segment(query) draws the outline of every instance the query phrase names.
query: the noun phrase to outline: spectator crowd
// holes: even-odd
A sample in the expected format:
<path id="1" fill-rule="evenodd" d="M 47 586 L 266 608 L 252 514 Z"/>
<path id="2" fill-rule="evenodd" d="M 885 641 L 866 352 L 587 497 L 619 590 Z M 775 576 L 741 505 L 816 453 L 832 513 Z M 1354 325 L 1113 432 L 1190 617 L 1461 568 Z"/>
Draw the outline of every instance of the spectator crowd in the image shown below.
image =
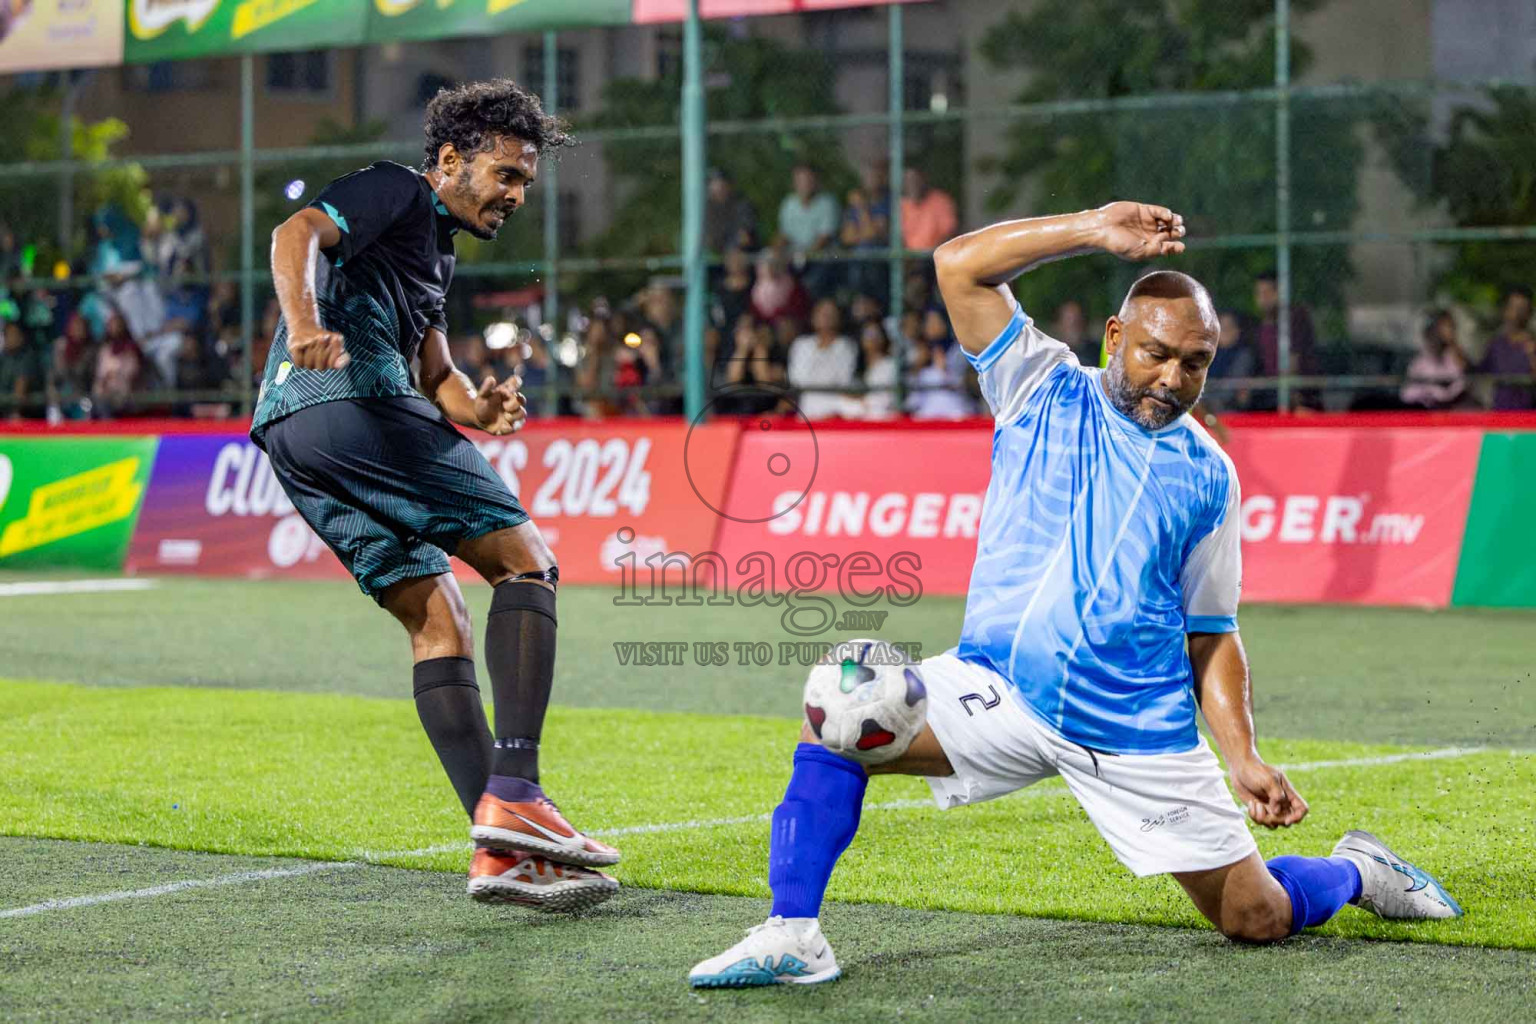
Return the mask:
<path id="1" fill-rule="evenodd" d="M 36 246 L 21 244 L 11 230 L 0 223 L 0 400 L 0 417 L 45 416 L 51 421 L 111 417 L 123 411 L 173 413 L 181 415 L 227 415 L 237 397 L 219 394 L 235 380 L 241 363 L 238 293 L 232 284 L 210 285 L 209 245 L 194 203 L 182 197 L 157 197 L 140 225 L 116 206 L 104 206 L 91 216 L 89 249 L 77 264 L 47 268 L 36 266 Z M 151 406 L 132 400 L 146 392 L 166 393 L 168 400 Z M 213 399 L 208 403 L 181 399 L 198 392 Z M 64 286 L 40 283 L 51 277 Z"/>
<path id="2" fill-rule="evenodd" d="M 884 163 L 874 163 L 841 198 L 826 189 L 813 165 L 796 166 L 772 221 L 766 223 L 724 170 L 710 171 L 704 230 L 711 257 L 708 315 L 703 344 L 710 408 L 724 415 L 800 411 L 807 419 L 959 418 L 986 413 L 974 372 L 955 341 L 925 254 L 961 230 L 955 199 L 913 166 L 903 173 L 899 195 L 892 196 Z M 80 265 L 53 270 L 69 287 L 34 287 L 45 274 L 11 232 L 0 224 L 0 416 L 45 416 L 52 421 L 141 413 L 226 417 L 260 378 L 280 316 L 274 299 L 261 309 L 246 369 L 238 288 L 211 273 L 210 246 L 193 201 L 165 195 L 155 199 L 141 225 L 110 205 L 91 218 L 92 244 Z M 659 278 L 621 301 L 599 297 L 546 326 L 534 308 L 524 329 L 508 324 L 451 339 L 454 358 L 472 377 L 520 375 L 534 415 L 664 415 L 682 412 L 683 323 L 680 281 Z M 1536 356 L 1530 289 L 1513 288 L 1501 300 L 1499 326 L 1475 360 L 1468 354 L 1459 317 L 1446 308 L 1430 311 L 1390 405 L 1421 409 L 1536 409 Z M 1210 369 L 1205 405 L 1212 411 L 1275 409 L 1277 376 L 1319 377 L 1325 368 L 1310 310 L 1303 302 L 1290 305 L 1289 361 L 1282 367 L 1279 290 L 1273 274 L 1258 275 L 1249 309 L 1222 308 L 1219 348 Z M 1039 319 L 1087 365 L 1099 364 L 1102 323 L 1082 300 L 1068 296 Z M 899 265 L 900 302 L 892 306 L 892 212 L 900 211 L 900 247 L 914 256 Z M 1292 407 L 1323 407 L 1323 391 L 1315 379 L 1291 390 Z M 1494 375 L 1478 385 L 1470 374 Z"/>

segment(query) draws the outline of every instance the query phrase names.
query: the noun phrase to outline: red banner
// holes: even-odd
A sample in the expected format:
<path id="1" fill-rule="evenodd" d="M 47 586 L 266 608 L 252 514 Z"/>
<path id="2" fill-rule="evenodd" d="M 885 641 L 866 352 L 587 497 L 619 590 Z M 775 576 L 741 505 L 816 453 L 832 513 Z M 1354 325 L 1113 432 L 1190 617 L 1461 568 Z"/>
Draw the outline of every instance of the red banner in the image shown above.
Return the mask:
<path id="1" fill-rule="evenodd" d="M 615 421 L 598 423 L 566 420 L 533 424 L 509 439 L 473 436 L 478 447 L 532 515 L 559 560 L 563 581 L 603 584 L 618 579 L 620 557 L 633 550 L 641 560 L 656 550 L 705 551 L 713 541 L 716 519 L 708 504 L 721 505 L 737 429 L 734 424 L 707 425 L 692 432 L 680 421 Z M 165 572 L 305 578 L 345 578 L 342 567 L 297 514 L 277 483 L 265 455 L 242 435 L 163 437 L 127 563 L 129 572 Z M 689 453 L 689 471 L 684 468 L 685 446 Z M 460 575 L 474 575 L 456 562 Z"/>
<path id="2" fill-rule="evenodd" d="M 1482 434 L 1476 427 L 1234 429 L 1229 446 L 1243 488 L 1244 598 L 1251 601 L 1447 605 L 1454 581 Z M 780 579 L 785 586 L 810 586 L 816 573 L 821 587 L 837 586 L 836 574 L 854 552 L 870 552 L 887 578 L 915 575 L 925 593 L 963 593 L 968 586 L 980 509 L 990 470 L 990 433 L 982 430 L 829 429 L 743 434 L 718 544 L 729 566 L 750 551 L 768 552 L 782 575 L 799 568 L 800 579 Z M 828 568 L 819 571 L 807 554 L 817 556 Z"/>
<path id="3" fill-rule="evenodd" d="M 1453 587 L 1482 437 L 1479 429 L 1450 427 L 1298 429 L 1233 429 L 1227 450 L 1237 467 L 1243 495 L 1244 600 L 1270 602 L 1341 602 L 1366 604 L 1447 606 Z"/>
<path id="4" fill-rule="evenodd" d="M 761 551 L 772 557 L 782 588 L 829 589 L 839 586 L 838 572 L 872 576 L 863 589 L 885 584 L 907 589 L 914 576 L 925 593 L 962 593 L 968 588 L 981 509 L 990 469 L 991 435 L 989 430 L 931 430 L 894 428 L 743 431 L 717 544 L 727 564 L 734 567 L 743 554 Z M 867 552 L 874 565 L 850 568 L 849 558 Z"/>

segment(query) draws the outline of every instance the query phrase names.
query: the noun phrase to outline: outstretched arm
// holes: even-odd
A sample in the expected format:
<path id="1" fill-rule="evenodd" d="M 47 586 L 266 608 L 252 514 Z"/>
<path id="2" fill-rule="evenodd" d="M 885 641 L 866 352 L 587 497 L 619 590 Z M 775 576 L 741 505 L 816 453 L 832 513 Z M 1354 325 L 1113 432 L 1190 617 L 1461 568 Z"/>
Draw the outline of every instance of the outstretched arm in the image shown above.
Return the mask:
<path id="1" fill-rule="evenodd" d="M 1136 261 L 1183 252 L 1184 219 L 1165 207 L 1129 202 L 1115 202 L 1095 210 L 1066 215 L 1003 222 L 954 238 L 936 249 L 934 256 L 939 286 L 957 337 L 965 351 L 977 356 L 1008 326 L 1015 306 L 1006 284 L 1037 265 L 1086 252 L 1103 251 Z"/>
<path id="2" fill-rule="evenodd" d="M 456 368 L 450 354 L 446 337 L 440 329 L 428 329 L 422 344 L 420 356 L 420 389 L 438 405 L 449 419 L 461 425 L 480 428 L 494 435 L 510 434 L 521 428 L 527 417 L 523 396 L 517 390 L 522 381 L 514 375 L 498 385 L 493 375 L 487 375 L 477 390 L 468 376 Z"/>
<path id="3" fill-rule="evenodd" d="M 1286 827 L 1303 820 L 1309 807 L 1279 768 L 1266 764 L 1256 750 L 1251 705 L 1250 675 L 1245 652 L 1237 632 L 1189 634 L 1187 642 L 1194 673 L 1195 694 L 1207 723 L 1228 766 L 1233 788 L 1254 821 L 1269 828 Z"/>

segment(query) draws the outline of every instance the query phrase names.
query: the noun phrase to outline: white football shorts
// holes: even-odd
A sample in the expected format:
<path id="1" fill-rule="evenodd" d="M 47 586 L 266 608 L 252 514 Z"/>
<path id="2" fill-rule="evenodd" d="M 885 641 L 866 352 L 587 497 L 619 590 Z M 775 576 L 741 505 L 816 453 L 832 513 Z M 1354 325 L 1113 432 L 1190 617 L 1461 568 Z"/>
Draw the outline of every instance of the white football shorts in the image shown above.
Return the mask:
<path id="1" fill-rule="evenodd" d="M 927 717 L 954 770 L 953 776 L 927 779 L 941 810 L 994 799 L 1059 774 L 1120 861 L 1137 876 L 1215 869 L 1238 862 L 1257 850 L 1243 812 L 1229 793 L 1221 766 L 1202 735 L 1196 748 L 1180 753 L 1116 754 L 1089 750 L 1063 738 L 1028 711 L 1005 680 L 992 669 L 958 659 L 951 651 L 922 661 L 920 669 L 928 694 Z"/>

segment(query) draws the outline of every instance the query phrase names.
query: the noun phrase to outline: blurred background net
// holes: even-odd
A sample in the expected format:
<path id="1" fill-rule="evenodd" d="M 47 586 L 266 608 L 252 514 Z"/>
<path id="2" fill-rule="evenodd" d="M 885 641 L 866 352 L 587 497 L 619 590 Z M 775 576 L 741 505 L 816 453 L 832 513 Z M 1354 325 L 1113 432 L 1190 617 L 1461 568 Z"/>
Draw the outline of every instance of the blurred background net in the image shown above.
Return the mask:
<path id="1" fill-rule="evenodd" d="M 0 82 L 0 228 L 0 415 L 58 420 L 143 415 L 233 417 L 249 412 L 277 318 L 266 262 L 269 232 L 336 176 L 382 158 L 420 165 L 420 113 L 439 88 L 466 80 L 509 75 L 574 124 L 582 144 L 545 166 L 529 202 L 494 244 L 462 240 L 450 311 L 454 357 L 473 375 L 521 373 L 536 414 L 663 415 L 697 411 L 703 395 L 714 412 L 771 413 L 791 393 L 808 416 L 956 418 L 986 412 L 934 289 L 929 251 L 951 236 L 1005 217 L 1067 212 L 1124 197 L 1164 203 L 1187 216 L 1193 245 L 1178 265 L 1209 284 L 1223 312 L 1223 345 L 1206 396 L 1215 410 L 1534 407 L 1529 290 L 1536 272 L 1536 8 L 1526 0 L 946 0 L 759 15 L 710 16 L 820 4 L 704 2 L 702 34 L 704 314 L 697 346 L 687 338 L 685 29 L 675 21 L 592 26 L 592 5 L 546 2 L 548 30 L 13 74 Z M 1103 323 L 1141 268 L 1098 257 L 1049 265 L 1018 283 L 1026 311 L 1094 363 Z"/>

